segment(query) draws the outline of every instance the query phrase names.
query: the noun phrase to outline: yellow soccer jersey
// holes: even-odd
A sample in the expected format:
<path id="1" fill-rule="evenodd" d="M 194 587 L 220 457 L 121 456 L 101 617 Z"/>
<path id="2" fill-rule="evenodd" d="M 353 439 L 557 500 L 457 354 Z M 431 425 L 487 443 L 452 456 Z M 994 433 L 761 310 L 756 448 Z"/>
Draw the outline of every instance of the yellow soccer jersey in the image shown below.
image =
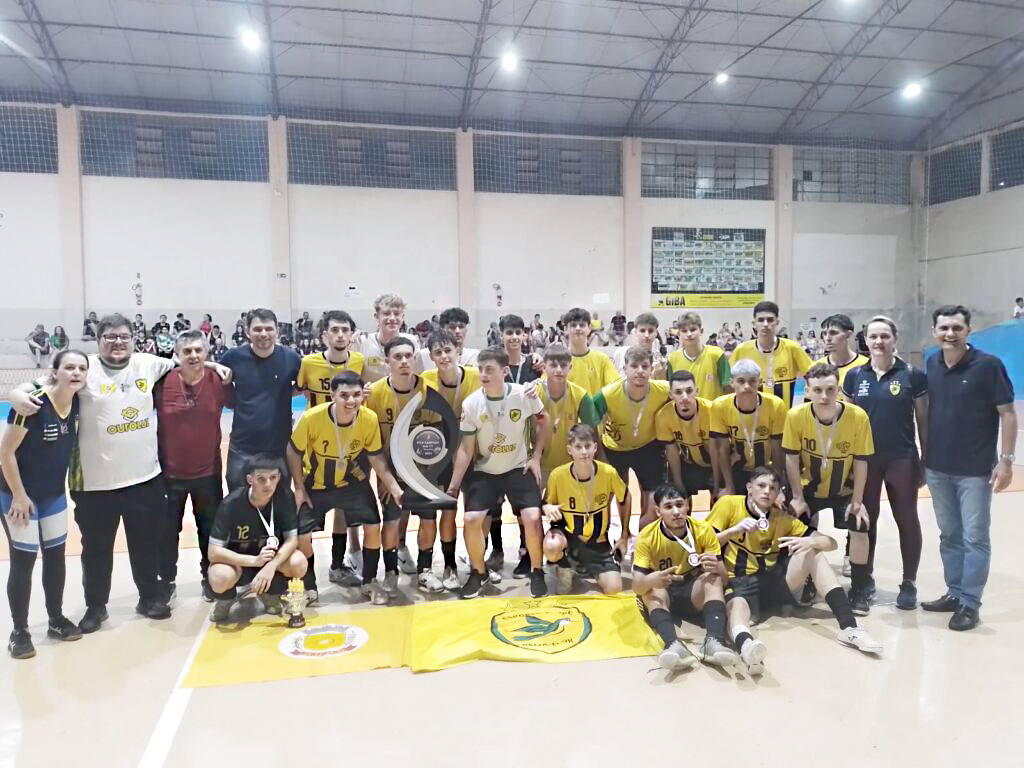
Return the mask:
<path id="1" fill-rule="evenodd" d="M 590 349 L 583 355 L 572 355 L 572 364 L 568 377 L 569 381 L 582 387 L 594 398 L 604 387 L 622 378 L 610 358 L 600 351 Z"/>
<path id="2" fill-rule="evenodd" d="M 814 414 L 811 403 L 806 403 L 790 410 L 786 417 L 782 446 L 787 454 L 800 454 L 802 482 L 811 496 L 820 499 L 849 495 L 852 491 L 852 467 L 855 458 L 866 458 L 874 453 L 873 439 L 868 415 L 862 408 L 851 403 L 843 403 L 839 418 L 830 425 L 822 424 Z"/>
<path id="3" fill-rule="evenodd" d="M 741 575 L 763 573 L 776 565 L 779 553 L 779 538 L 791 536 L 797 537 L 810 535 L 814 532 L 796 517 L 772 509 L 768 516 L 768 528 L 764 530 L 756 529 L 731 539 L 725 544 L 724 557 L 729 578 Z M 745 495 L 722 496 L 715 504 L 706 521 L 718 532 L 722 532 L 737 524 L 747 516 L 757 520 L 758 516 L 747 508 Z"/>
<path id="4" fill-rule="evenodd" d="M 436 368 L 424 372 L 422 376 L 427 385 L 439 392 L 453 409 L 457 419 L 461 420 L 463 402 L 468 395 L 480 388 L 479 369 L 473 366 L 459 366 L 459 385 L 452 387 L 441 382 L 439 372 Z"/>
<path id="5" fill-rule="evenodd" d="M 656 436 L 660 442 L 674 442 L 680 452 L 683 462 L 705 467 L 711 467 L 709 442 L 712 403 L 702 398 L 697 398 L 697 413 L 688 420 L 679 416 L 673 401 L 666 403 L 655 416 Z"/>
<path id="6" fill-rule="evenodd" d="M 412 391 L 398 392 L 391 385 L 390 375 L 371 384 L 370 393 L 365 405 L 377 415 L 380 426 L 381 437 L 386 453 L 390 453 L 388 449 L 391 433 L 396 417 L 417 392 L 421 392 L 425 400 L 427 385 L 425 379 L 421 376 L 416 376 Z M 420 407 L 413 417 L 411 424 L 435 423 L 441 419 L 436 414 Z"/>
<path id="7" fill-rule="evenodd" d="M 847 399 L 843 390 L 844 381 L 848 372 L 869 362 L 868 358 L 858 353 L 850 362 L 843 366 L 837 366 L 839 370 L 839 378 L 838 382 L 840 399 Z M 832 364 L 827 356 L 813 362 L 813 365 L 822 364 Z"/>
<path id="8" fill-rule="evenodd" d="M 577 481 L 571 462 L 557 467 L 551 472 L 546 491 L 546 503 L 560 506 L 566 531 L 578 537 L 588 544 L 607 544 L 607 534 L 611 513 L 611 498 L 615 498 L 620 506 L 625 501 L 626 487 L 613 466 L 599 461 L 594 461 L 595 472 L 591 481 Z"/>
<path id="9" fill-rule="evenodd" d="M 297 388 L 306 391 L 309 408 L 327 402 L 331 399 L 330 381 L 335 375 L 344 371 L 352 371 L 362 376 L 365 359 L 363 355 L 354 349 L 350 349 L 348 359 L 345 363 L 335 364 L 327 360 L 323 352 L 313 353 L 303 356 L 297 378 Z"/>
<path id="10" fill-rule="evenodd" d="M 684 575 L 695 569 L 688 562 L 689 553 L 680 543 L 667 532 L 660 520 L 655 520 L 640 531 L 635 542 L 633 569 L 643 573 L 648 573 L 658 570 L 674 567 L 678 575 Z M 721 550 L 714 528 L 706 521 L 698 520 L 691 516 L 687 520 L 688 531 L 692 533 L 695 552 L 699 554 L 708 554 L 721 555 Z M 684 541 L 686 537 L 680 536 Z"/>
<path id="11" fill-rule="evenodd" d="M 705 345 L 697 357 L 691 360 L 680 347 L 668 356 L 666 377 L 669 381 L 675 371 L 689 371 L 693 374 L 698 395 L 710 401 L 724 394 L 730 388 L 730 368 L 729 361 L 723 350 L 718 347 Z"/>
<path id="12" fill-rule="evenodd" d="M 328 490 L 367 480 L 367 475 L 358 460 L 363 454 L 375 455 L 381 453 L 381 436 L 376 413 L 361 405 L 353 422 L 345 426 L 337 425 L 333 418 L 334 406 L 331 402 L 307 409 L 301 416 L 292 434 L 291 446 L 302 455 L 303 471 L 307 488 L 313 490 Z"/>
<path id="13" fill-rule="evenodd" d="M 552 430 L 541 460 L 542 469 L 549 473 L 566 462 L 572 461 L 567 449 L 567 432 L 578 423 L 584 423 L 598 429 L 600 422 L 591 397 L 584 388 L 570 381 L 566 382 L 566 392 L 557 400 L 553 400 L 548 390 L 546 380 L 542 379 L 537 386 L 537 391 L 543 403 L 545 412 L 550 420 Z"/>
<path id="14" fill-rule="evenodd" d="M 736 347 L 730 358 L 730 365 L 742 359 L 750 359 L 758 364 L 762 373 L 762 390 L 782 399 L 788 407 L 792 407 L 795 381 L 811 367 L 811 360 L 802 347 L 793 340 L 777 337 L 773 349 L 762 353 L 758 348 L 756 339 L 749 340 Z"/>
<path id="15" fill-rule="evenodd" d="M 625 451 L 638 449 L 656 440 L 655 417 L 659 409 L 669 401 L 669 385 L 667 381 L 651 379 L 647 396 L 640 402 L 632 400 L 626 391 L 626 380 L 620 380 L 604 387 L 594 400 L 597 413 L 603 420 L 602 429 L 603 444 L 607 448 L 619 451 Z"/>
<path id="16" fill-rule="evenodd" d="M 724 395 L 712 403 L 710 428 L 712 436 L 729 438 L 734 465 L 741 456 L 744 468 L 749 470 L 769 464 L 772 458 L 770 442 L 772 438 L 781 438 L 784 429 L 787 407 L 783 401 L 773 395 L 763 392 L 758 394 L 758 405 L 754 412 L 747 413 L 740 410 L 735 403 L 735 394 Z"/>

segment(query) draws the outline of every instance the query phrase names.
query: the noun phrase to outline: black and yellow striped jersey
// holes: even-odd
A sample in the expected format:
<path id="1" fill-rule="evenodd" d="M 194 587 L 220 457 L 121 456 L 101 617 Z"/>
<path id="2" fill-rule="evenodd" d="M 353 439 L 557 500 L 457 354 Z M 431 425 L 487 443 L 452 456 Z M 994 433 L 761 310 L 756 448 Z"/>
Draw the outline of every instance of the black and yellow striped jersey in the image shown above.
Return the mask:
<path id="1" fill-rule="evenodd" d="M 633 569 L 641 573 L 648 573 L 673 567 L 678 575 L 685 575 L 695 568 L 688 563 L 689 552 L 665 528 L 660 518 L 647 525 L 639 532 L 635 544 Z M 687 528 L 693 537 L 694 551 L 698 554 L 708 554 L 721 555 L 721 548 L 713 527 L 706 521 L 699 520 L 689 516 L 687 520 Z M 677 537 L 685 541 L 686 534 Z"/>
<path id="2" fill-rule="evenodd" d="M 657 439 L 662 442 L 675 444 L 679 450 L 683 462 L 703 467 L 711 467 L 709 439 L 710 435 L 711 411 L 712 403 L 708 400 L 697 397 L 697 412 L 689 419 L 685 419 L 678 414 L 675 402 L 669 401 L 657 413 L 655 419 Z"/>
<path id="3" fill-rule="evenodd" d="M 417 392 L 421 394 L 420 406 L 416 411 L 411 422 L 412 425 L 437 422 L 441 420 L 437 414 L 422 407 L 426 397 L 427 382 L 422 375 L 417 375 L 411 391 L 398 391 L 392 387 L 390 376 L 374 381 L 370 387 L 370 393 L 364 405 L 376 414 L 380 425 L 382 443 L 385 447 L 385 453 L 389 453 L 388 449 L 391 433 L 397 417 Z"/>
<path id="4" fill-rule="evenodd" d="M 753 412 L 740 411 L 735 402 L 736 394 L 725 395 L 712 402 L 710 428 L 712 437 L 726 437 L 731 443 L 732 464 L 742 462 L 743 467 L 748 470 L 768 465 L 772 460 L 771 440 L 782 437 L 787 409 L 782 399 L 761 391 L 758 395 L 758 403 Z"/>
<path id="5" fill-rule="evenodd" d="M 804 374 L 811 366 L 811 361 L 805 350 L 795 341 L 778 336 L 771 350 L 762 352 L 754 339 L 744 342 L 735 348 L 730 358 L 730 365 L 744 359 L 753 360 L 760 367 L 762 375 L 761 384 L 762 391 L 773 394 L 783 400 L 788 408 L 792 406 L 796 380 Z"/>
<path id="6" fill-rule="evenodd" d="M 603 462 L 595 461 L 592 479 L 581 481 L 577 479 L 572 462 L 556 467 L 551 473 L 546 488 L 546 503 L 559 506 L 562 513 L 565 529 L 588 544 L 606 544 L 611 512 L 611 499 L 615 498 L 618 504 L 624 504 L 626 493 L 625 485 L 613 467 Z"/>
<path id="7" fill-rule="evenodd" d="M 335 375 L 344 371 L 353 371 L 361 376 L 366 358 L 358 351 L 350 348 L 348 359 L 343 363 L 335 364 L 328 360 L 324 352 L 313 353 L 305 355 L 302 359 L 296 381 L 297 388 L 306 391 L 309 408 L 318 405 L 328 402 L 331 398 L 331 391 L 330 382 Z"/>
<path id="8" fill-rule="evenodd" d="M 438 369 L 434 368 L 423 372 L 422 376 L 427 385 L 439 392 L 452 408 L 457 419 L 461 420 L 463 403 L 468 395 L 480 388 L 479 369 L 473 366 L 463 366 L 459 365 L 459 383 L 455 386 L 450 386 L 442 381 Z"/>
<path id="9" fill-rule="evenodd" d="M 783 450 L 789 454 L 800 454 L 802 482 L 809 494 L 817 499 L 833 498 L 852 494 L 852 468 L 854 459 L 865 459 L 874 453 L 873 441 L 869 417 L 863 409 L 851 403 L 840 403 L 841 411 L 832 424 L 824 424 L 815 416 L 812 403 L 806 403 L 790 410 L 786 417 L 783 439 Z"/>
<path id="10" fill-rule="evenodd" d="M 376 413 L 361 405 L 352 423 L 344 426 L 336 424 L 333 414 L 336 408 L 332 402 L 307 409 L 301 416 L 291 436 L 291 447 L 302 456 L 305 484 L 308 490 L 328 490 L 345 486 L 351 483 L 365 482 L 368 478 L 364 463 L 359 460 L 364 454 L 375 455 L 381 452 L 381 436 Z"/>
<path id="11" fill-rule="evenodd" d="M 771 510 L 768 516 L 768 526 L 766 530 L 754 529 L 727 541 L 723 550 L 727 573 L 731 577 L 742 575 L 763 573 L 777 565 L 779 553 L 779 539 L 783 537 L 796 537 L 812 535 L 813 530 L 795 517 L 777 510 Z M 759 516 L 748 508 L 746 495 L 722 496 L 715 504 L 706 521 L 716 531 L 721 533 L 734 526 L 748 516 L 756 520 Z"/>

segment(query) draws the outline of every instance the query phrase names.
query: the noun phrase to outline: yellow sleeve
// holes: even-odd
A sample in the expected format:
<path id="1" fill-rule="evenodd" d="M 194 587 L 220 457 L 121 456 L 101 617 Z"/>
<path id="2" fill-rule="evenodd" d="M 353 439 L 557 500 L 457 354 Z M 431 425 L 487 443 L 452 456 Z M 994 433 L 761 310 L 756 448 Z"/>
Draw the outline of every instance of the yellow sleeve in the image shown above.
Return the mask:
<path id="1" fill-rule="evenodd" d="M 796 375 L 795 378 L 799 378 L 809 370 L 813 363 L 806 351 L 794 341 L 791 346 L 792 350 L 792 357 Z"/>
<path id="2" fill-rule="evenodd" d="M 648 571 L 655 571 L 654 562 L 651 550 L 651 536 L 643 534 L 648 533 L 649 525 L 648 529 L 644 529 L 638 537 L 635 545 L 633 567 Z"/>
<path id="3" fill-rule="evenodd" d="M 770 437 L 776 438 L 783 436 L 787 417 L 789 412 L 786 402 L 778 398 L 771 400 L 773 406 L 771 411 L 770 426 Z"/>
<path id="4" fill-rule="evenodd" d="M 364 446 L 367 453 L 374 454 L 381 452 L 382 445 L 379 422 L 375 413 L 369 409 L 365 409 L 359 413 L 366 416 L 366 423 L 364 441 Z"/>
<path id="5" fill-rule="evenodd" d="M 795 453 L 799 452 L 802 446 L 801 439 L 801 432 L 799 420 L 801 415 L 802 406 L 792 409 L 788 412 L 785 418 L 782 442 L 782 446 L 785 451 Z"/>
<path id="6" fill-rule="evenodd" d="M 561 481 L 561 473 L 557 467 L 551 474 L 549 478 L 546 490 L 545 503 L 555 505 L 559 504 Z"/>
<path id="7" fill-rule="evenodd" d="M 291 436 L 291 444 L 299 454 L 304 454 L 307 448 L 309 427 L 311 421 L 310 416 L 311 410 L 307 410 L 302 413 Z"/>
<path id="8" fill-rule="evenodd" d="M 699 548 L 701 552 L 719 555 L 721 554 L 721 547 L 714 530 L 714 527 L 710 525 L 702 525 L 699 529 L 699 536 L 698 538 Z"/>
<path id="9" fill-rule="evenodd" d="M 710 430 L 712 434 L 729 435 L 729 427 L 724 417 L 728 401 L 728 395 L 724 395 L 714 400 L 711 405 L 710 418 Z"/>
<path id="10" fill-rule="evenodd" d="M 731 498 L 726 496 L 719 499 L 714 505 L 706 521 L 716 531 L 721 532 L 731 527 L 732 523 L 731 519 L 732 515 L 731 509 L 732 505 L 727 499 Z"/>
<path id="11" fill-rule="evenodd" d="M 857 428 L 858 432 L 856 436 L 853 454 L 857 457 L 865 457 L 873 455 L 874 451 L 872 430 L 869 419 L 865 411 L 860 411 L 857 415 Z"/>
<path id="12" fill-rule="evenodd" d="M 798 537 L 807 535 L 810 531 L 807 525 L 797 518 L 791 516 L 787 516 L 786 519 L 789 523 L 788 532 L 780 534 L 783 535 L 794 536 Z"/>
<path id="13" fill-rule="evenodd" d="M 668 409 L 674 409 L 675 403 L 667 403 L 659 409 L 655 417 L 655 436 L 658 441 L 666 442 L 670 442 L 674 440 L 674 434 L 671 425 L 671 417 L 672 413 Z"/>
<path id="14" fill-rule="evenodd" d="M 619 381 L 621 377 L 613 362 L 606 354 L 599 352 L 595 352 L 602 360 L 602 387 Z"/>
<path id="15" fill-rule="evenodd" d="M 309 364 L 308 366 L 307 357 L 303 357 L 300 363 L 300 368 L 296 380 L 296 387 L 301 390 L 307 389 L 308 385 L 307 383 Z"/>
<path id="16" fill-rule="evenodd" d="M 350 352 L 350 362 L 349 366 L 351 370 L 361 376 L 365 365 L 365 356 L 360 352 L 354 350 Z"/>
<path id="17" fill-rule="evenodd" d="M 611 483 L 611 487 L 616 500 L 620 504 L 624 504 L 627 492 L 627 487 L 618 474 L 612 467 L 610 473 Z"/>

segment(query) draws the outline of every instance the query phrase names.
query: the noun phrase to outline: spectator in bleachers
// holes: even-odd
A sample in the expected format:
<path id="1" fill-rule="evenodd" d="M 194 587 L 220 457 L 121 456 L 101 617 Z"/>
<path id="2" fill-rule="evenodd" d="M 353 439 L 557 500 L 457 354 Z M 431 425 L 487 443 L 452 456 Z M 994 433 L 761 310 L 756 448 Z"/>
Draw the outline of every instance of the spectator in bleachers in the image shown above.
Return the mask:
<path id="1" fill-rule="evenodd" d="M 611 341 L 616 346 L 621 346 L 625 339 L 627 331 L 626 332 L 627 318 L 620 310 L 611 318 L 610 331 Z"/>
<path id="2" fill-rule="evenodd" d="M 213 325 L 212 322 L 212 316 L 209 314 L 203 314 L 203 320 L 200 326 L 199 330 L 206 336 L 208 340 L 212 330 Z"/>
<path id="3" fill-rule="evenodd" d="M 42 324 L 37 324 L 32 332 L 25 337 L 34 360 L 36 369 L 42 367 L 42 361 L 49 362 L 50 346 L 50 337 L 46 332 Z"/>
<path id="4" fill-rule="evenodd" d="M 744 332 L 742 326 L 741 322 L 737 321 L 734 325 L 733 329 L 732 334 L 737 343 L 741 343 L 746 340 Z"/>
<path id="5" fill-rule="evenodd" d="M 176 316 L 176 319 L 173 325 L 174 335 L 176 336 L 183 331 L 191 329 L 191 322 L 185 317 L 183 313 L 179 312 Z"/>
<path id="6" fill-rule="evenodd" d="M 141 338 L 145 338 L 147 330 L 142 314 L 137 313 L 131 325 L 131 330 L 133 335 L 136 339 Z"/>
<path id="7" fill-rule="evenodd" d="M 156 337 L 161 332 L 168 333 L 169 335 L 171 327 L 167 320 L 167 316 L 165 314 L 161 314 L 157 323 L 151 328 L 151 336 Z"/>
<path id="8" fill-rule="evenodd" d="M 53 353 L 56 354 L 68 348 L 70 340 L 62 326 L 58 325 L 54 327 L 54 332 L 50 337 L 50 341 Z"/>
<path id="9" fill-rule="evenodd" d="M 1017 297 L 1015 300 L 1015 304 L 1013 310 L 1013 318 L 1018 319 L 1024 317 L 1024 297 Z"/>
<path id="10" fill-rule="evenodd" d="M 82 339 L 96 341 L 96 328 L 98 321 L 97 316 L 95 312 L 90 312 L 87 317 L 83 322 Z"/>

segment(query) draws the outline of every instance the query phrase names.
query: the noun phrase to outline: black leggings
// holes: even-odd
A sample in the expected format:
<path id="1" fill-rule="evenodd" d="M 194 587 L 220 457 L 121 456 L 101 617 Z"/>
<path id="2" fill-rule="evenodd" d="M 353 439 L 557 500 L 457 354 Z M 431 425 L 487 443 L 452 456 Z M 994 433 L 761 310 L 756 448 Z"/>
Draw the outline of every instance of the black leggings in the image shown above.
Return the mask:
<path id="1" fill-rule="evenodd" d="M 894 519 L 898 528 L 903 567 L 903 580 L 916 580 L 922 549 L 922 534 L 917 507 L 919 483 L 919 463 L 916 456 L 897 458 L 873 456 L 868 459 L 868 474 L 865 486 L 863 503 L 870 517 L 868 573 L 873 570 L 880 510 L 881 489 L 884 484 Z"/>
<path id="2" fill-rule="evenodd" d="M 16 549 L 9 542 L 9 554 L 10 560 L 7 593 L 15 629 L 28 629 L 28 614 L 32 582 L 32 574 L 37 556 L 37 552 L 28 552 Z M 65 563 L 65 544 L 61 544 L 43 549 L 43 559 L 42 578 L 47 612 L 51 620 L 61 617 L 66 572 Z M 0 520 L 10 540 L 6 519 L 0 514 Z"/>

